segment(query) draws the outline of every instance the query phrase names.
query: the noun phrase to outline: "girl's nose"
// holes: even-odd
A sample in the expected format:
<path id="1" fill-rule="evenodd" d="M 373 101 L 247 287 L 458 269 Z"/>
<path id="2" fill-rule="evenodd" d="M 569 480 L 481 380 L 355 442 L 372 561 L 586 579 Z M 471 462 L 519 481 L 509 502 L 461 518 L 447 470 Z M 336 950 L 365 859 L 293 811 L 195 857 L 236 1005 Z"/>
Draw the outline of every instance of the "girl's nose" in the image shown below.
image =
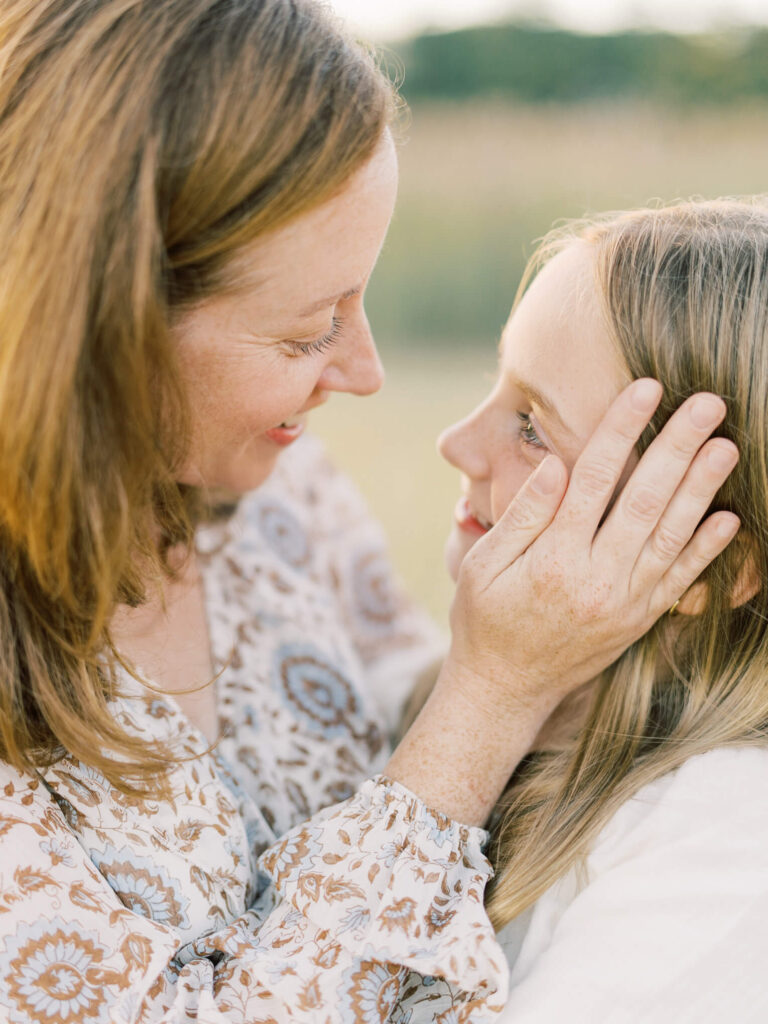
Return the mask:
<path id="1" fill-rule="evenodd" d="M 468 417 L 449 427 L 440 434 L 437 444 L 438 451 L 448 462 L 470 478 L 476 480 L 486 479 L 489 474 L 489 467 L 483 444 L 483 435 L 480 408 Z"/>

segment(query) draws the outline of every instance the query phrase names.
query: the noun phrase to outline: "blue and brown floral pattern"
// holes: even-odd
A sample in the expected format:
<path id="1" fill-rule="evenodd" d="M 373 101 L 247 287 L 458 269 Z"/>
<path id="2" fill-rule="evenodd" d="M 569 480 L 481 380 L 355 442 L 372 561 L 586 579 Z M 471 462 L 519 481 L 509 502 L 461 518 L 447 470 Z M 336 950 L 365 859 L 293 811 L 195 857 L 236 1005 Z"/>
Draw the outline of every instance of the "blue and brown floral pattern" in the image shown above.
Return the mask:
<path id="1" fill-rule="evenodd" d="M 359 723 L 362 706 L 349 680 L 335 667 L 326 660 L 316 647 L 308 645 L 288 645 L 280 648 L 275 652 L 274 671 L 274 685 L 279 689 L 286 704 L 299 719 L 314 732 L 330 737 L 340 736 L 354 731 L 354 725 Z"/>
<path id="2" fill-rule="evenodd" d="M 92 860 L 121 901 L 132 912 L 160 923 L 181 929 L 186 928 L 189 922 L 185 912 L 190 902 L 182 894 L 180 880 L 169 877 L 153 860 L 135 855 L 128 846 L 118 851 L 110 849 L 107 853 L 92 850 Z"/>
<path id="3" fill-rule="evenodd" d="M 339 1008 L 339 1024 L 379 1024 L 390 1021 L 397 1006 L 404 982 L 408 975 L 408 970 L 393 964 L 364 961 L 346 971 L 343 977 L 342 988 L 343 995 Z"/>
<path id="4" fill-rule="evenodd" d="M 42 919 L 34 923 L 21 923 L 15 935 L 6 939 L 5 950 L 1 958 L 3 984 L 0 990 L 0 1000 L 9 1010 L 8 1021 L 19 1024 L 110 1024 L 110 1008 L 115 998 L 114 985 L 116 980 L 102 967 L 108 951 L 101 943 L 97 934 L 83 930 L 76 924 L 67 924 L 57 917 L 52 920 Z"/>
<path id="5" fill-rule="evenodd" d="M 361 555 L 352 565 L 352 579 L 356 601 L 355 606 L 360 616 L 365 620 L 367 625 L 389 629 L 397 613 L 397 592 L 393 580 L 390 566 L 383 552 L 375 551 Z"/>
<path id="6" fill-rule="evenodd" d="M 376 774 L 387 760 L 380 708 L 393 703 L 392 652 L 397 651 L 396 681 L 402 693 L 434 652 L 434 635 L 393 584 L 380 535 L 354 488 L 327 463 L 317 445 L 305 438 L 282 455 L 271 480 L 241 502 L 229 521 L 203 526 L 197 538 L 214 666 L 221 669 L 216 693 L 222 734 L 214 753 L 173 700 L 124 677 L 112 709 L 122 725 L 138 738 L 171 744 L 177 756 L 170 770 L 167 794 L 145 799 L 115 789 L 101 774 L 67 757 L 34 778 L 0 763 L 0 1021 L 18 1024 L 168 1024 L 226 1020 L 228 1024 L 429 1023 L 448 1006 L 463 1011 L 473 999 L 472 1024 L 489 1023 L 491 1000 L 505 997 L 505 965 L 483 910 L 483 888 L 489 872 L 480 846 L 484 835 L 431 813 L 413 795 Z M 442 976 L 438 984 L 420 985 L 420 973 Z"/>
<path id="7" fill-rule="evenodd" d="M 255 503 L 254 516 L 260 533 L 275 553 L 292 568 L 298 570 L 305 569 L 309 562 L 311 553 L 308 536 L 298 521 L 285 505 L 272 500 Z"/>

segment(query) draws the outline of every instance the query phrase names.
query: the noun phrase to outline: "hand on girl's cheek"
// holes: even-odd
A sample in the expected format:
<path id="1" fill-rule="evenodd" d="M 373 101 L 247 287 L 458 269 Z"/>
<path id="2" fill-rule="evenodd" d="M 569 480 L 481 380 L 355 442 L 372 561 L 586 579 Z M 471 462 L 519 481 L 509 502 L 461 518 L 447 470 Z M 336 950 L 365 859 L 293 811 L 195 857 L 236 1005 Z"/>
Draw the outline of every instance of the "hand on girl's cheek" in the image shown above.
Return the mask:
<path id="1" fill-rule="evenodd" d="M 449 535 L 445 548 L 445 561 L 449 574 L 453 581 L 457 581 L 461 564 L 465 556 L 479 537 L 470 536 L 454 526 Z"/>

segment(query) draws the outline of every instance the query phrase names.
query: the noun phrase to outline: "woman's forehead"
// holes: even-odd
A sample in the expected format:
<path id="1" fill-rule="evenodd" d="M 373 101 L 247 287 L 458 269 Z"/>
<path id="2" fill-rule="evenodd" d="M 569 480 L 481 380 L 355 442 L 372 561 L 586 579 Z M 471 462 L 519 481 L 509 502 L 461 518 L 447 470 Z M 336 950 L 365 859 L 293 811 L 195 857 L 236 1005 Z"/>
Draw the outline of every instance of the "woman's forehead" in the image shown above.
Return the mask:
<path id="1" fill-rule="evenodd" d="M 371 160 L 353 175 L 343 190 L 321 205 L 302 214 L 287 224 L 264 236 L 242 253 L 232 267 L 245 302 L 252 301 L 261 306 L 274 306 L 276 312 L 287 312 L 299 319 L 314 315 L 343 298 L 360 290 L 373 269 L 393 211 L 397 188 L 397 161 L 391 139 L 382 141 Z"/>

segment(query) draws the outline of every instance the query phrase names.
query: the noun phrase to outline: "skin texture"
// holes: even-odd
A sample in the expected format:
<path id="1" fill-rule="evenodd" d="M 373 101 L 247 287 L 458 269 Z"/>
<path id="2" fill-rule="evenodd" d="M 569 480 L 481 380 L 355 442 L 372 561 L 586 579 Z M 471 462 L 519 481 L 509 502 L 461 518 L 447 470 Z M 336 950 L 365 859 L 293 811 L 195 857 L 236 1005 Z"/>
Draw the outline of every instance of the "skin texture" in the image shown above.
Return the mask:
<path id="1" fill-rule="evenodd" d="M 250 281 L 240 294 L 210 300 L 176 324 L 180 363 L 194 417 L 191 456 L 181 475 L 182 482 L 241 493 L 256 487 L 269 476 L 282 449 L 264 433 L 321 405 L 333 390 L 369 396 L 383 384 L 383 371 L 363 307 L 364 292 L 390 223 L 397 190 L 397 163 L 393 140 L 387 132 L 372 158 L 336 197 L 263 238 L 237 262 L 236 275 Z M 300 350 L 325 338 L 318 349 Z"/>
<path id="2" fill-rule="evenodd" d="M 180 480 L 221 492 L 240 494 L 265 482 L 283 449 L 264 433 L 287 420 L 303 419 L 335 391 L 364 395 L 375 393 L 383 382 L 383 371 L 364 310 L 363 297 L 392 215 L 397 189 L 397 160 L 392 137 L 386 132 L 374 154 L 337 196 L 269 235 L 241 257 L 233 271 L 246 286 L 239 293 L 206 302 L 175 325 L 181 367 L 193 416 L 191 454 Z M 165 587 L 165 609 L 159 594 L 137 609 L 118 606 L 110 627 L 120 652 L 140 667 L 153 685 L 173 694 L 192 722 L 213 742 L 217 736 L 215 693 L 209 683 L 213 675 L 202 587 L 194 555 L 186 559 L 181 577 Z M 335 318 L 339 325 L 332 338 L 313 349 L 313 344 L 330 333 Z M 198 686 L 194 694 L 181 691 Z"/>

